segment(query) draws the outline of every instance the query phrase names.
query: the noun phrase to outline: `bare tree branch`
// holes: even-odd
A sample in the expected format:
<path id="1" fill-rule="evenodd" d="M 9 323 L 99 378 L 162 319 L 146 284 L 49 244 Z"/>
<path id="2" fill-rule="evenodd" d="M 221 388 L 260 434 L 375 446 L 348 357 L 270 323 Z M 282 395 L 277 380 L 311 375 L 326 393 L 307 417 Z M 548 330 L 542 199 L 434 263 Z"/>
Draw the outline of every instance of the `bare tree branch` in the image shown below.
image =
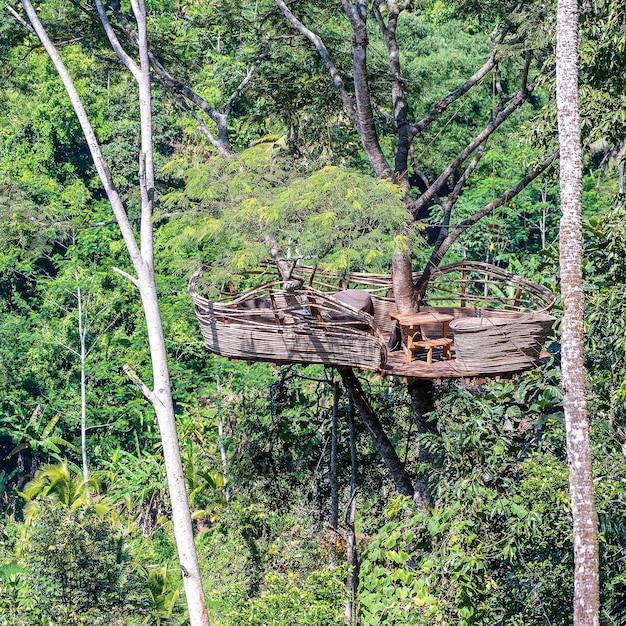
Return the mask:
<path id="1" fill-rule="evenodd" d="M 381 148 L 374 116 L 368 75 L 367 54 L 369 43 L 367 24 L 367 2 L 363 0 L 358 0 L 354 3 L 350 0 L 342 0 L 342 6 L 352 29 L 352 53 L 354 92 L 358 121 L 357 129 L 364 149 L 371 165 L 377 176 L 384 179 L 391 178 L 393 172 Z M 405 189 L 408 193 L 408 184 Z"/>
<path id="2" fill-rule="evenodd" d="M 137 64 L 123 48 L 114 30 L 109 21 L 104 7 L 101 0 L 95 0 L 95 3 L 101 22 L 111 46 L 118 57 L 134 76 L 136 80 L 139 80 L 141 73 Z"/>
<path id="3" fill-rule="evenodd" d="M 121 269 L 116 267 L 112 267 L 113 271 L 123 277 L 127 279 L 132 283 L 133 283 L 135 287 L 139 288 L 139 281 L 134 277 L 130 274 Z"/>
<path id="4" fill-rule="evenodd" d="M 339 93 L 345 110 L 360 135 L 360 126 L 357 114 L 349 94 L 345 86 L 344 82 L 321 38 L 303 25 L 290 10 L 283 0 L 275 0 L 276 5 L 278 6 L 292 26 L 312 43 L 320 55 L 328 70 L 335 86 Z"/>
<path id="5" fill-rule="evenodd" d="M 529 173 L 513 187 L 504 194 L 486 205 L 471 216 L 458 224 L 454 228 L 433 251 L 426 267 L 415 287 L 419 291 L 427 284 L 433 269 L 439 266 L 441 261 L 452 245 L 466 230 L 474 225 L 480 220 L 491 213 L 497 208 L 507 203 L 515 197 L 557 160 L 559 154 L 558 150 L 551 154 L 538 166 Z"/>
<path id="6" fill-rule="evenodd" d="M 472 160 L 463 173 L 446 199 L 446 201 L 441 203 L 443 207 L 443 215 L 437 239 L 434 246 L 434 250 L 438 250 L 445 240 L 448 234 L 453 209 L 461 193 L 463 188 L 475 170 L 484 155 L 487 141 L 485 141 L 477 150 Z"/>
<path id="7" fill-rule="evenodd" d="M 7 4 L 6 3 L 5 7 L 11 14 L 18 23 L 28 30 L 32 34 L 36 36 L 36 33 L 32 26 L 23 19 L 11 5 Z"/>
<path id="8" fill-rule="evenodd" d="M 251 80 L 254 74 L 263 61 L 269 54 L 270 50 L 269 41 L 267 38 L 264 49 L 251 66 L 248 71 L 246 76 L 236 88 L 231 95 L 224 109 L 224 114 L 228 117 L 232 111 L 232 109 L 234 102 L 241 92 L 248 84 Z"/>
<path id="9" fill-rule="evenodd" d="M 498 54 L 495 48 L 487 62 L 478 70 L 462 85 L 435 104 L 432 110 L 423 118 L 418 122 L 410 127 L 411 138 L 420 133 L 441 114 L 446 111 L 451 104 L 469 91 L 475 86 L 496 66 L 497 62 Z"/>
<path id="10" fill-rule="evenodd" d="M 127 376 L 137 387 L 148 401 L 149 401 L 153 404 L 157 402 L 157 399 L 155 395 L 132 369 L 128 364 L 123 364 L 123 371 Z"/>
<path id="11" fill-rule="evenodd" d="M 539 83 L 539 77 L 532 83 L 516 92 L 511 103 L 495 116 L 491 120 L 485 127 L 459 154 L 448 166 L 442 173 L 420 197 L 412 203 L 411 211 L 414 215 L 431 200 L 435 195 L 448 181 L 451 176 L 468 157 L 479 146 L 524 103 L 529 95 Z"/>

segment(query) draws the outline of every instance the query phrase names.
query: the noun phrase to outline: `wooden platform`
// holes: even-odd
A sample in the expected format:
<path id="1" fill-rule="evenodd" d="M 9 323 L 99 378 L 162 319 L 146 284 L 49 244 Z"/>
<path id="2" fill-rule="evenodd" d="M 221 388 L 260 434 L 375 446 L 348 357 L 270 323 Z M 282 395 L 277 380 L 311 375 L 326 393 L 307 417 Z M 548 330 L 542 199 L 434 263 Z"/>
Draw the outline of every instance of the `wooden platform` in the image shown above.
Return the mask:
<path id="1" fill-rule="evenodd" d="M 501 379 L 511 379 L 523 371 L 508 371 L 499 373 L 467 372 L 462 372 L 457 369 L 455 355 L 454 344 L 452 344 L 451 352 L 453 356 L 451 360 L 444 359 L 441 350 L 435 350 L 433 354 L 433 362 L 428 365 L 426 361 L 426 353 L 417 354 L 410 364 L 406 364 L 406 356 L 403 349 L 388 353 L 387 362 L 382 371 L 382 376 L 397 376 L 403 378 L 438 379 Z M 541 352 L 541 359 L 546 360 L 551 356 L 548 352 Z"/>
<path id="2" fill-rule="evenodd" d="M 452 346 L 452 360 L 447 360 L 443 358 L 441 350 L 434 350 L 433 361 L 430 365 L 426 363 L 426 352 L 416 355 L 410 364 L 406 363 L 406 358 L 404 350 L 399 350 L 388 353 L 387 362 L 382 371 L 382 376 L 397 376 L 407 378 L 438 379 L 461 378 L 472 378 L 477 376 L 481 373 L 463 373 L 458 371 L 454 357 L 454 346 Z"/>
<path id="3" fill-rule="evenodd" d="M 317 272 L 317 267 L 298 267 L 301 285 L 288 291 L 272 264 L 238 276 L 239 292 L 235 286 L 212 300 L 197 290 L 197 281 L 208 268 L 202 267 L 190 280 L 189 289 L 206 348 L 216 354 L 250 363 L 260 361 L 279 364 L 322 365 L 329 367 L 348 367 L 406 379 L 510 379 L 520 372 L 538 365 L 537 355 L 556 319 L 547 314 L 557 297 L 546 288 L 528 282 L 497 267 L 475 262 L 462 262 L 440 268 L 431 276 L 419 313 L 397 314 L 391 275 L 350 274 L 349 278 Z M 416 340 L 409 364 L 404 350 L 389 353 L 387 345 L 396 323 L 400 324 L 406 345 L 409 335 Z M 365 292 L 369 295 L 369 306 L 362 310 L 347 303 Z M 450 360 L 444 359 L 438 341 L 452 340 Z M 428 363 L 423 347 L 432 348 L 432 362 Z"/>

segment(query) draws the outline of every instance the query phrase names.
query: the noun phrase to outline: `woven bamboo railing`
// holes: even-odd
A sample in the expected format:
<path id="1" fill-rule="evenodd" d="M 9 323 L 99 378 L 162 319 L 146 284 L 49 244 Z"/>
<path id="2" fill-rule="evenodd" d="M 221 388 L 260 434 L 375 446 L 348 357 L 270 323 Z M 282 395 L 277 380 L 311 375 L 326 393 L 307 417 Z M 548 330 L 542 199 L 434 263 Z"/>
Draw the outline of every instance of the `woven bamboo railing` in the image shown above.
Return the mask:
<path id="1" fill-rule="evenodd" d="M 356 273 L 341 277 L 309 267 L 297 267 L 294 273 L 301 281 L 301 287 L 286 292 L 274 270 L 275 279 L 268 278 L 272 272 L 268 267 L 245 274 L 251 285 L 257 279 L 262 282 L 239 293 L 224 292 L 214 302 L 198 292 L 197 286 L 203 270 L 199 270 L 190 281 L 189 290 L 207 349 L 224 356 L 252 361 L 348 366 L 371 371 L 381 371 L 387 356 L 386 339 L 394 326 L 388 312 L 394 309 L 391 275 Z M 511 371 L 526 369 L 536 363 L 546 332 L 554 319 L 547 315 L 555 300 L 553 292 L 494 266 L 480 263 L 457 263 L 434 270 L 424 295 L 422 310 L 434 309 L 453 315 L 456 321 L 450 325 L 450 336 L 455 338 L 459 371 L 509 371 L 505 362 L 510 359 Z M 468 329 L 472 319 L 497 320 L 498 332 L 514 336 L 516 327 L 526 338 L 517 352 L 511 346 L 521 343 L 510 339 L 507 347 L 497 338 L 486 352 L 479 367 L 474 367 L 480 359 L 480 349 L 474 357 L 467 338 L 475 336 Z M 360 311 L 334 298 L 333 294 L 344 289 L 362 289 L 370 294 L 374 312 Z M 532 323 L 538 323 L 545 331 L 537 332 Z M 438 330 L 425 325 L 425 333 Z M 507 328 L 509 322 L 516 322 L 518 326 Z M 526 357 L 519 357 L 519 349 Z"/>

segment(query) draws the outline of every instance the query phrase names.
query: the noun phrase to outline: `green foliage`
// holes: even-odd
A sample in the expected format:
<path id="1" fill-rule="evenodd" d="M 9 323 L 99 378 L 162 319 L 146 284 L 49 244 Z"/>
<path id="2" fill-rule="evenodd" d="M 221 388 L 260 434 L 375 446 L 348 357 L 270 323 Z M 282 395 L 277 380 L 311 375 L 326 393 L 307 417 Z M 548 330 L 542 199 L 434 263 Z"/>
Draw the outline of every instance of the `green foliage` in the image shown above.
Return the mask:
<path id="1" fill-rule="evenodd" d="M 240 608 L 227 615 L 231 626 L 288 626 L 292 624 L 300 626 L 335 626 L 342 623 L 342 616 L 345 572 L 338 569 L 333 571 L 319 572 L 308 575 L 301 580 L 292 573 L 268 575 L 264 578 L 260 595 L 252 600 L 242 599 Z"/>
<path id="2" fill-rule="evenodd" d="M 57 465 L 45 466 L 38 471 L 33 480 L 27 484 L 22 495 L 28 504 L 25 509 L 25 515 L 28 520 L 32 520 L 41 514 L 41 509 L 52 502 L 57 503 L 71 511 L 79 509 L 85 509 L 92 506 L 92 496 L 96 495 L 99 487 L 98 483 L 92 475 L 86 481 L 77 468 L 71 468 L 65 461 Z M 93 505 L 94 510 L 101 515 L 106 511 L 106 507 L 98 503 Z"/>
<path id="3" fill-rule="evenodd" d="M 223 107 L 269 39 L 271 52 L 233 103 L 229 131 L 240 156 L 218 159 L 197 132 L 197 122 L 174 108 L 156 83 L 154 112 L 159 166 L 155 223 L 159 290 L 173 376 L 179 432 L 211 613 L 221 624 L 342 624 L 345 568 L 329 569 L 324 525 L 329 511 L 329 376 L 320 368 L 273 370 L 206 356 L 185 290 L 188 274 L 200 262 L 213 261 L 217 288 L 236 270 L 253 267 L 268 256 L 268 236 L 276 239 L 285 253 L 340 272 L 387 268 L 394 247 L 426 258 L 426 244 L 408 219 L 397 189 L 361 174 L 371 170 L 316 50 L 293 32 L 271 1 L 187 2 L 149 2 L 150 37 L 156 57 L 218 108 Z M 0 624 L 182 624 L 181 580 L 172 539 L 158 431 L 151 411 L 121 370 L 127 362 L 150 384 L 146 331 L 132 286 L 113 275 L 112 268 L 129 266 L 68 100 L 49 62 L 17 24 L 0 23 L 0 56 L 5 67 L 0 94 L 0 423 L 0 497 L 4 524 L 0 525 Z M 515 381 L 468 389 L 445 387 L 438 404 L 438 433 L 414 435 L 406 392 L 397 383 L 364 378 L 371 402 L 410 471 L 431 476 L 434 510 L 425 516 L 393 497 L 366 431 L 356 424 L 359 469 L 358 543 L 364 552 L 359 595 L 362 624 L 568 624 L 572 571 L 570 524 L 558 361 Z M 617 184 L 611 171 L 598 175 L 624 137 L 624 11 L 620 2 L 606 0 L 583 5 L 583 130 L 598 149 L 586 162 L 585 195 L 588 365 L 602 551 L 604 620 L 620 621 L 625 585 L 624 457 L 625 407 L 624 210 L 612 203 Z M 536 43 L 531 72 L 552 62 L 553 3 L 524 2 L 511 17 L 512 2 L 476 2 L 422 0 L 407 5 L 398 24 L 403 84 L 410 116 L 416 120 L 481 66 L 492 49 L 487 33 L 505 17 L 510 30 Z M 111 55 L 91 11 L 60 0 L 37 3 L 76 81 L 132 218 L 136 213 L 136 90 L 127 73 L 76 45 L 75 34 L 94 51 Z M 460 258 L 495 259 L 523 276 L 556 285 L 554 251 L 559 205 L 553 178 L 546 177 L 468 234 L 452 253 Z M 548 82 L 489 145 L 476 180 L 469 183 L 453 218 L 462 219 L 498 196 L 527 171 L 539 154 L 517 142 L 520 128 L 544 148 L 553 142 L 554 110 L 537 111 L 552 96 Z M 489 79 L 461 99 L 416 140 L 414 157 L 427 176 L 439 170 L 489 117 L 495 99 Z M 89 454 L 105 496 L 90 492 L 73 469 L 77 456 L 76 284 L 93 305 L 88 366 Z M 351 32 L 335 1 L 294 3 L 297 14 L 320 33 L 343 76 L 352 75 Z M 370 83 L 383 150 L 390 156 L 395 146 L 385 45 L 370 19 Z M 500 50 L 500 80 L 505 92 L 515 90 L 524 54 L 520 44 Z M 338 447 L 342 505 L 349 473 L 348 403 L 341 398 Z M 216 371 L 221 378 L 230 501 L 228 507 L 216 432 Z M 21 489 L 35 502 L 20 552 Z M 111 505 L 105 518 L 97 515 L 95 501 Z M 433 206 L 427 221 L 436 224 L 442 215 Z M 434 459 L 434 466 L 421 462 L 420 449 Z"/>
<path id="4" fill-rule="evenodd" d="M 185 210 L 180 219 L 170 221 L 164 233 L 177 232 L 169 238 L 168 246 L 189 251 L 204 250 L 204 260 L 213 260 L 216 283 L 227 281 L 231 272 L 255 268 L 270 256 L 271 242 L 276 242 L 285 255 L 340 272 L 383 267 L 389 263 L 391 237 L 395 231 L 408 229 L 408 215 L 401 201 L 401 191 L 394 185 L 336 167 L 326 167 L 310 173 L 304 172 L 273 143 L 261 143 L 228 160 L 214 158 L 190 164 L 180 157 L 168 167 L 186 180 L 186 188 L 172 192 L 163 197 L 164 206 Z"/>
<path id="5" fill-rule="evenodd" d="M 172 626 L 183 623 L 184 617 L 184 608 L 181 599 L 182 581 L 177 584 L 173 584 L 171 573 L 166 566 L 148 567 L 147 572 L 146 588 L 148 599 L 146 610 L 148 614 L 141 622 L 141 626 Z"/>
<path id="6" fill-rule="evenodd" d="M 47 507 L 41 509 L 28 527 L 22 549 L 22 556 L 30 589 L 39 602 L 42 612 L 54 624 L 83 625 L 109 624 L 127 614 L 136 613 L 141 601 L 140 582 L 130 559 L 127 547 L 106 519 L 97 514 L 93 507 L 80 510 L 73 510 L 55 503 L 49 503 Z"/>
<path id="7" fill-rule="evenodd" d="M 144 535 L 150 535 L 163 520 L 165 515 L 169 509 L 169 503 L 164 464 L 161 456 L 155 453 L 144 452 L 136 455 L 117 449 L 113 454 L 111 461 L 105 465 L 105 469 L 101 473 L 102 479 L 110 486 L 107 495 L 108 500 L 113 503 L 123 505 L 123 513 L 125 518 L 141 529 Z"/>
<path id="8" fill-rule="evenodd" d="M 48 626 L 49 622 L 43 617 L 36 598 L 32 595 L 32 590 L 25 578 L 25 568 L 14 561 L 0 566 L 0 625 L 5 626 L 23 626 L 28 615 L 30 623 Z"/>
<path id="9" fill-rule="evenodd" d="M 621 202 L 611 212 L 600 218 L 591 216 L 586 225 L 585 268 L 586 302 L 586 338 L 588 350 L 586 356 L 590 378 L 593 382 L 592 401 L 600 416 L 608 421 L 614 436 L 623 431 L 626 405 L 626 382 L 623 376 L 623 371 L 626 364 L 626 349 L 624 320 L 626 315 L 623 296 L 626 283 L 623 260 L 626 254 L 624 239 L 626 235 L 626 212 Z"/>

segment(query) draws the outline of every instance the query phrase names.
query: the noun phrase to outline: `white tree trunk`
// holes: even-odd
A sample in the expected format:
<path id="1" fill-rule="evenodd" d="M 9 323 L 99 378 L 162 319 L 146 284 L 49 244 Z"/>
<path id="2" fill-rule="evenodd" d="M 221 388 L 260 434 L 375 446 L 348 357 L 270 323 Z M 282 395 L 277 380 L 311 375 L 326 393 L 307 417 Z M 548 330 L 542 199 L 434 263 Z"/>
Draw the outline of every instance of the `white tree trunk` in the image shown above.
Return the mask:
<path id="1" fill-rule="evenodd" d="M 86 486 L 87 484 L 89 475 L 87 451 L 86 428 L 86 344 L 88 329 L 88 324 L 87 311 L 83 311 L 83 305 L 82 294 L 77 271 L 75 275 L 77 286 L 78 323 L 79 329 L 80 357 L 80 369 L 81 377 L 80 382 L 81 404 L 81 447 L 83 472 L 83 476 Z"/>
<path id="2" fill-rule="evenodd" d="M 218 429 L 218 440 L 220 451 L 223 471 L 224 485 L 225 483 L 224 495 L 227 506 L 230 500 L 230 487 L 228 484 L 228 463 L 226 453 L 224 438 L 223 413 L 221 386 L 219 371 L 216 375 L 217 405 Z"/>
<path id="3" fill-rule="evenodd" d="M 562 340 L 562 365 L 569 479 L 572 508 L 575 568 L 574 587 L 574 626 L 599 626 L 599 578 L 597 516 L 595 505 L 585 385 L 583 336 L 584 306 L 582 275 L 582 178 L 579 110 L 578 105 L 578 11 L 577 0 L 559 0 L 557 12 L 557 103 L 560 152 L 560 176 L 562 216 L 560 230 L 560 266 L 563 309 Z"/>
<path id="4" fill-rule="evenodd" d="M 172 512 L 174 531 L 189 613 L 191 626 L 208 626 L 209 622 L 199 568 L 191 518 L 177 434 L 165 343 L 155 282 L 151 267 L 145 270 L 145 276 L 139 275 L 139 285 L 147 326 L 153 370 L 154 388 L 150 399 L 155 410 L 159 426 L 166 469 Z"/>
<path id="5" fill-rule="evenodd" d="M 65 86 L 90 149 L 93 160 L 110 202 L 137 276 L 133 277 L 123 272 L 139 289 L 147 326 L 153 370 L 153 391 L 135 377 L 141 390 L 154 407 L 160 430 L 172 509 L 173 525 L 188 607 L 191 626 L 210 626 L 208 618 L 198 563 L 176 428 L 166 349 L 154 275 L 153 257 L 152 216 L 154 185 L 152 154 L 151 102 L 149 65 L 147 59 L 146 19 L 143 0 L 130 0 L 138 25 L 141 68 L 122 49 L 107 21 L 101 1 L 95 1 L 111 44 L 120 58 L 133 74 L 139 84 L 142 140 L 142 150 L 139 156 L 139 173 L 142 201 L 140 247 L 137 243 L 125 210 L 100 150 L 98 142 L 72 80 L 29 0 L 22 0 L 22 4 L 35 31 L 50 57 Z"/>

